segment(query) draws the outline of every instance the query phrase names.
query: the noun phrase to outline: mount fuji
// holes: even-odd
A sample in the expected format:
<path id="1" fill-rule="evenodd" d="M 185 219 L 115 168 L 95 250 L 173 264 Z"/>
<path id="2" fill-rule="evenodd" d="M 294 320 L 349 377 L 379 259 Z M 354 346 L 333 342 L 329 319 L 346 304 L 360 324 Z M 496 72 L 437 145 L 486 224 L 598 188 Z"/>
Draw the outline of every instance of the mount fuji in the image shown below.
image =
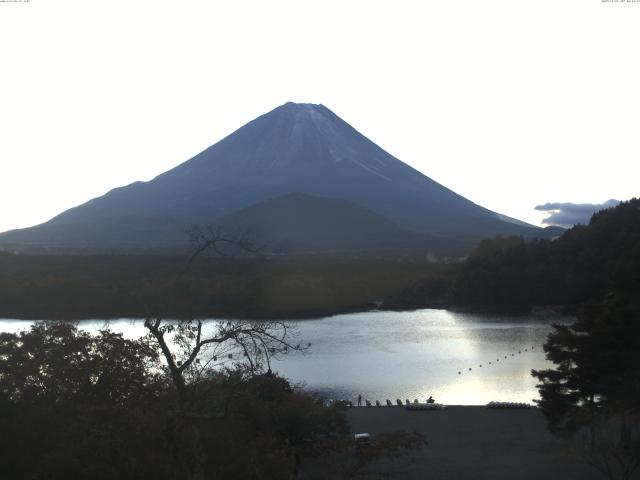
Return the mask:
<path id="1" fill-rule="evenodd" d="M 63 212 L 46 223 L 0 235 L 0 245 L 82 249 L 131 248 L 178 245 L 186 243 L 185 230 L 191 225 L 225 223 L 227 218 L 248 207 L 296 192 L 329 202 L 322 210 L 328 218 L 327 228 L 331 228 L 330 206 L 341 205 L 330 200 L 343 200 L 357 206 L 355 210 L 378 216 L 415 240 L 416 234 L 429 238 L 453 237 L 475 239 L 500 235 L 546 236 L 545 230 L 486 209 L 464 198 L 389 154 L 323 105 L 293 103 L 289 102 L 255 119 L 189 160 L 147 182 L 138 182 L 112 190 L 106 194 Z M 306 198 L 294 195 L 286 198 L 289 210 L 297 198 Z M 362 235 L 369 238 L 377 232 L 371 227 Z M 387 223 L 384 235 L 388 236 L 391 227 Z M 261 229 L 269 229 L 262 221 Z"/>

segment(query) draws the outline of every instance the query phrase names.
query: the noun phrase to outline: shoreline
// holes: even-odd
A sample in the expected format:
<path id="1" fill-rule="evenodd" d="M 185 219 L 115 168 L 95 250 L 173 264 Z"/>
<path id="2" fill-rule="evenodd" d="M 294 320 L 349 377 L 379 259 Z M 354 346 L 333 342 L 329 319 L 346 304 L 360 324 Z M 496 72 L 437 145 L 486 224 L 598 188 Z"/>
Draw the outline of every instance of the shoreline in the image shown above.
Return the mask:
<path id="1" fill-rule="evenodd" d="M 416 308 L 403 308 L 399 306 L 375 308 L 365 307 L 360 308 L 295 311 L 264 312 L 259 314 L 255 313 L 224 311 L 206 312 L 189 316 L 173 315 L 153 315 L 141 316 L 137 314 L 128 315 L 103 315 L 97 314 L 58 316 L 43 319 L 40 315 L 12 313 L 0 314 L 0 320 L 23 321 L 105 321 L 132 320 L 143 320 L 148 316 L 154 317 L 158 316 L 170 320 L 180 321 L 185 320 L 216 320 L 221 319 L 258 321 L 263 320 L 286 321 L 313 320 L 343 315 L 363 313 L 398 312 L 416 312 L 424 310 L 444 310 L 456 313 L 484 315 L 507 315 L 515 317 L 524 317 L 537 316 L 543 314 L 563 316 L 570 315 L 572 311 L 570 307 L 545 308 L 532 306 L 529 310 L 511 309 L 471 308 L 452 305 L 430 304 Z"/>

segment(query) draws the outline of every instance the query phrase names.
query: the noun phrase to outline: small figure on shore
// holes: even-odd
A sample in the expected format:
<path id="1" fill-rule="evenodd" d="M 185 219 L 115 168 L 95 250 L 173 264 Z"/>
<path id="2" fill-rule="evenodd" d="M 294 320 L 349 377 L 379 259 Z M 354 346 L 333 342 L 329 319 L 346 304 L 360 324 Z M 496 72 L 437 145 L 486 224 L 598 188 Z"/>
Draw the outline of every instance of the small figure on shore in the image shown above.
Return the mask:
<path id="1" fill-rule="evenodd" d="M 427 398 L 427 403 L 430 404 L 436 403 L 435 402 L 435 401 L 432 396 L 429 396 L 428 400 Z"/>
<path id="2" fill-rule="evenodd" d="M 360 393 L 358 396 L 358 406 L 361 406 L 362 402 L 362 397 Z"/>

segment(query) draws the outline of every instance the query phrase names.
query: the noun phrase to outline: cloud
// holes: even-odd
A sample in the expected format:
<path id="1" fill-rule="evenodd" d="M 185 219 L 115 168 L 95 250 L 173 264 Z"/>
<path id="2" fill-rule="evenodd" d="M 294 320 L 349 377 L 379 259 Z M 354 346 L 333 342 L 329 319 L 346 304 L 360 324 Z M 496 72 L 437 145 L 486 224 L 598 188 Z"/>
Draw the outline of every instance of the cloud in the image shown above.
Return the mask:
<path id="1" fill-rule="evenodd" d="M 535 210 L 547 212 L 548 216 L 542 221 L 546 226 L 555 225 L 569 228 L 577 224 L 588 224 L 593 213 L 602 209 L 614 207 L 620 203 L 618 200 L 611 199 L 601 204 L 587 204 L 565 203 L 555 202 L 536 206 Z"/>

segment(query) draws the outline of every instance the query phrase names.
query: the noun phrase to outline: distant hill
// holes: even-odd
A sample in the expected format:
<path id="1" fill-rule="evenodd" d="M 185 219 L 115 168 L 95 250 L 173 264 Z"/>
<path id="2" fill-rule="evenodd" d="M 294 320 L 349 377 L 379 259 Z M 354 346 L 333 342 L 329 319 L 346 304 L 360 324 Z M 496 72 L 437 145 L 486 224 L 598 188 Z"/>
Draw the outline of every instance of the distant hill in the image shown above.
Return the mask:
<path id="1" fill-rule="evenodd" d="M 349 201 L 385 217 L 400 228 L 435 237 L 464 237 L 477 239 L 499 235 L 547 236 L 544 230 L 491 211 L 479 206 L 432 180 L 394 157 L 365 137 L 323 105 L 287 103 L 252 121 L 195 157 L 147 182 L 138 182 L 119 188 L 62 213 L 44 224 L 0 235 L 0 245 L 26 245 L 59 248 L 69 247 L 90 249 L 97 246 L 144 247 L 181 243 L 183 232 L 189 225 L 218 223 L 226 216 L 260 202 L 294 192 Z"/>
<path id="2" fill-rule="evenodd" d="M 240 231 L 250 235 L 260 245 L 264 245 L 266 251 L 274 253 L 333 253 L 358 252 L 381 253 L 387 251 L 423 252 L 429 249 L 451 255 L 462 255 L 469 247 L 469 243 L 461 239 L 446 248 L 441 238 L 428 237 L 400 227 L 384 217 L 354 203 L 346 200 L 314 196 L 295 192 L 259 203 L 225 216 L 220 222 L 222 230 L 232 232 Z"/>
<path id="3" fill-rule="evenodd" d="M 244 230 L 251 233 L 259 242 L 266 242 L 270 250 L 281 251 L 313 251 L 365 249 L 395 245 L 399 246 L 417 242 L 421 239 L 420 235 L 401 228 L 392 222 L 377 214 L 346 200 L 318 197 L 296 192 L 264 201 L 233 213 L 223 218 L 220 223 L 225 231 Z"/>

